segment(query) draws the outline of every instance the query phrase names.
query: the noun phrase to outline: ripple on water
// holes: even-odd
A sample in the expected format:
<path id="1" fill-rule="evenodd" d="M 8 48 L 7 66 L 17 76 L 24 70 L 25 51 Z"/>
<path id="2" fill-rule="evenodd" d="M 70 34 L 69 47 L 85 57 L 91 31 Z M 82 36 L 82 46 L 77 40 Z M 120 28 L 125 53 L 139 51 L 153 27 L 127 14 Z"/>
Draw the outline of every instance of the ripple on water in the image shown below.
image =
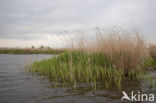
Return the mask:
<path id="1" fill-rule="evenodd" d="M 119 103 L 122 96 L 122 90 L 141 90 L 146 92 L 155 93 L 156 95 L 156 88 L 150 88 L 148 83 L 145 81 L 127 81 L 122 84 L 122 88 L 123 87 L 121 91 L 114 89 L 110 89 L 104 88 L 102 84 L 101 83 L 98 87 L 97 85 L 97 90 L 93 90 L 87 87 L 88 86 L 84 83 L 78 83 L 77 89 L 75 92 L 73 86 L 62 87 L 63 83 L 58 83 L 58 84 L 50 82 L 46 79 L 46 77 L 41 76 L 31 75 L 31 73 L 26 73 L 24 69 L 25 64 L 30 63 L 31 63 L 36 60 L 46 59 L 51 57 L 51 55 L 0 55 L 0 103 Z M 148 73 L 152 75 L 153 80 L 156 80 L 156 71 L 150 73 Z M 53 85 L 55 84 L 59 86 L 57 86 Z"/>

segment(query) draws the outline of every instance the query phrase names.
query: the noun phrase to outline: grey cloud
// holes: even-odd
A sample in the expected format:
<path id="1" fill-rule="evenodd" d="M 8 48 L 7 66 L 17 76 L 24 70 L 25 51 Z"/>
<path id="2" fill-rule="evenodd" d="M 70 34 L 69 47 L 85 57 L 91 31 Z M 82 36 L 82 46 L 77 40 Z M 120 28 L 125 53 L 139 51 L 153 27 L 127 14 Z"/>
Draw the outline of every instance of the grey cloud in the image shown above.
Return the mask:
<path id="1" fill-rule="evenodd" d="M 154 0 L 98 0 L 63 0 L 1 0 L 0 3 L 0 38 L 7 38 L 32 39 L 39 38 L 46 34 L 54 34 L 58 35 L 62 33 L 64 31 L 69 31 L 73 29 L 87 28 L 91 28 L 95 26 L 105 26 L 130 24 L 134 23 L 134 25 L 139 26 L 145 31 L 148 30 L 150 34 L 151 32 L 150 38 L 155 32 L 156 34 L 156 20 L 153 18 L 156 18 L 156 9 L 155 5 L 156 1 Z"/>

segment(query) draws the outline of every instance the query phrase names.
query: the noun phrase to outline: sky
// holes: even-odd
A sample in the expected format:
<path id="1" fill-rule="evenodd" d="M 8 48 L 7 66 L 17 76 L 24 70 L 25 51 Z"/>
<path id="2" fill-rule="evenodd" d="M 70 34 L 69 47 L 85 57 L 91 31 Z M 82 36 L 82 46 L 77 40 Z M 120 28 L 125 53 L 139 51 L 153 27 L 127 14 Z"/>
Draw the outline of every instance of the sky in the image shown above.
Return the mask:
<path id="1" fill-rule="evenodd" d="M 0 47 L 29 47 L 33 45 L 38 46 L 43 45 L 58 48 L 66 46 L 66 42 L 70 39 L 75 35 L 79 35 L 78 31 L 89 31 L 96 26 L 101 28 L 114 26 L 131 27 L 135 26 L 139 28 L 144 34 L 147 39 L 148 40 L 156 44 L 156 0 L 0 0 Z"/>

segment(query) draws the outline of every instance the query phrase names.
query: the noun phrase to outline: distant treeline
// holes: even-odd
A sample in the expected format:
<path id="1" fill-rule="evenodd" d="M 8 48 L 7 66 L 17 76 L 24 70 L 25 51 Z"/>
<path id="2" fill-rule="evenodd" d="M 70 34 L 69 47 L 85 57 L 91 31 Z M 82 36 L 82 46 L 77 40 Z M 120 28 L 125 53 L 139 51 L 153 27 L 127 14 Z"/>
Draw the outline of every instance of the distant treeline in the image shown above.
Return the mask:
<path id="1" fill-rule="evenodd" d="M 0 54 L 58 54 L 64 51 L 63 49 L 59 49 L 45 48 L 0 48 Z"/>

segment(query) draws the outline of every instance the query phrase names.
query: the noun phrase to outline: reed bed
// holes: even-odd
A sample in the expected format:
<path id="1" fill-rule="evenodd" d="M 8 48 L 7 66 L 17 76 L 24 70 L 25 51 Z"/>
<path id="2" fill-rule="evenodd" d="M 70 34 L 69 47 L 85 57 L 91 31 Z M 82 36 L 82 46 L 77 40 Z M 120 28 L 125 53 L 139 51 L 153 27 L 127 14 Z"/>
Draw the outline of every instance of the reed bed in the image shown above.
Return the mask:
<path id="1" fill-rule="evenodd" d="M 153 59 L 148 59 L 149 57 L 147 48 L 147 44 L 145 40 L 139 31 L 132 29 L 134 30 L 118 29 L 111 29 L 108 31 L 103 31 L 98 28 L 97 28 L 95 32 L 96 32 L 96 38 L 93 42 L 93 40 L 87 40 L 87 38 L 83 37 L 82 39 L 82 37 L 77 40 L 77 45 L 73 45 L 71 49 L 70 47 L 69 49 L 58 56 L 50 59 L 37 62 L 30 66 L 29 71 L 33 72 L 38 74 L 47 76 L 50 80 L 57 82 L 70 83 L 76 85 L 77 82 L 83 82 L 88 84 L 88 86 L 96 89 L 96 86 L 97 82 L 103 82 L 104 86 L 108 88 L 112 86 L 116 88 L 121 89 L 121 84 L 126 78 L 135 79 L 136 79 L 137 75 L 139 75 L 144 72 L 144 69 L 148 66 L 150 66 Z"/>
<path id="2" fill-rule="evenodd" d="M 35 48 L 37 49 L 33 48 L 22 48 L 24 49 L 20 48 L 0 48 L 0 54 L 58 54 L 64 51 L 63 49 L 57 49 L 45 48 L 47 49 L 41 48 Z"/>

